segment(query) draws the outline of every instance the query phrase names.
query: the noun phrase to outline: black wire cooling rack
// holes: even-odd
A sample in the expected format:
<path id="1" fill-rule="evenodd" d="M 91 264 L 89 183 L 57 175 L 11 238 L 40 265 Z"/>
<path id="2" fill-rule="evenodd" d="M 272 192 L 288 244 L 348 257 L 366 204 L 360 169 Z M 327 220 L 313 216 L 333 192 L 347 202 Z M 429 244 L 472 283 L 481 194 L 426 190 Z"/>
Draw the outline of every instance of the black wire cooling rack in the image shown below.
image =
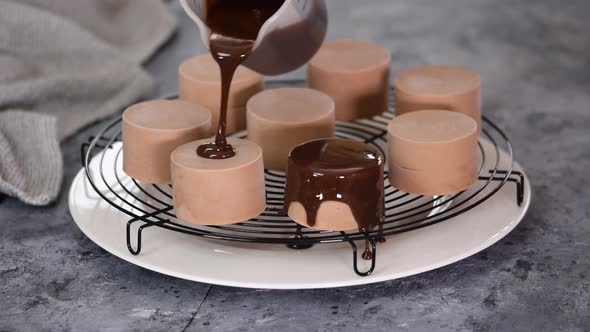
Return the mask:
<path id="1" fill-rule="evenodd" d="M 126 228 L 126 242 L 131 255 L 139 255 L 142 249 L 142 231 L 154 227 L 210 239 L 254 243 L 284 244 L 295 250 L 302 250 L 318 244 L 347 242 L 351 245 L 353 256 L 353 270 L 360 276 L 368 276 L 375 270 L 378 243 L 385 240 L 387 236 L 407 232 L 439 223 L 460 215 L 476 207 L 494 195 L 508 182 L 516 184 L 516 204 L 521 205 L 524 197 L 524 177 L 522 173 L 513 170 L 514 161 L 511 143 L 503 131 L 484 115 L 482 123 L 482 132 L 479 143 L 480 165 L 478 181 L 471 189 L 449 196 L 417 196 L 395 190 L 386 179 L 385 215 L 380 227 L 368 232 L 349 231 L 343 232 L 321 231 L 302 227 L 281 214 L 284 196 L 285 174 L 266 170 L 267 210 L 258 217 L 238 224 L 225 226 L 197 226 L 187 224 L 175 218 L 170 186 L 143 184 L 127 176 L 121 169 L 122 145 L 117 143 L 121 140 L 121 117 L 119 116 L 81 146 L 81 161 L 90 184 L 100 197 L 130 218 Z M 359 140 L 373 145 L 386 156 L 387 123 L 394 117 L 393 100 L 392 96 L 389 111 L 375 118 L 336 123 L 336 137 Z M 267 85 L 275 86 L 300 85 L 300 81 L 276 81 Z M 359 271 L 358 256 L 371 262 L 367 271 Z M 355 241 L 363 241 L 365 248 L 360 256 Z M 115 154 L 115 158 L 105 158 L 106 152 Z M 245 133 L 233 136 L 246 137 Z M 90 162 L 97 163 L 91 168 Z M 510 165 L 502 169 L 500 165 Z"/>

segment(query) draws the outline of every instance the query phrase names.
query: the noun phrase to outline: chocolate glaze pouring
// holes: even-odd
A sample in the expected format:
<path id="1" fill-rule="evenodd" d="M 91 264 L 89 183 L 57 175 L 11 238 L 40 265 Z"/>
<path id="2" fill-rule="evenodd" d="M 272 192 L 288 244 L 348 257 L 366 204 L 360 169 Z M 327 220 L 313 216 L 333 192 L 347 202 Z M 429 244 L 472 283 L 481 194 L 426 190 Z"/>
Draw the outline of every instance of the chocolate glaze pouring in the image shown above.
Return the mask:
<path id="1" fill-rule="evenodd" d="M 300 145 L 291 151 L 287 168 L 288 177 L 286 186 L 284 212 L 288 211 L 291 202 L 300 202 L 305 208 L 307 219 L 307 224 L 312 227 L 316 224 L 316 216 L 322 203 L 328 201 L 338 201 L 348 205 L 361 231 L 368 231 L 379 225 L 384 213 L 384 169 L 383 158 L 377 149 L 369 145 L 357 141 L 341 139 L 320 139 Z"/>
<path id="2" fill-rule="evenodd" d="M 226 141 L 226 124 L 228 101 L 232 78 L 238 66 L 244 62 L 253 50 L 258 33 L 264 24 L 283 4 L 285 0 L 207 0 L 207 7 L 206 23 L 211 31 L 209 43 L 211 53 L 220 67 L 222 88 L 220 118 L 215 142 L 202 145 L 196 149 L 199 156 L 210 159 L 221 159 L 232 158 L 235 154 L 235 149 Z"/>

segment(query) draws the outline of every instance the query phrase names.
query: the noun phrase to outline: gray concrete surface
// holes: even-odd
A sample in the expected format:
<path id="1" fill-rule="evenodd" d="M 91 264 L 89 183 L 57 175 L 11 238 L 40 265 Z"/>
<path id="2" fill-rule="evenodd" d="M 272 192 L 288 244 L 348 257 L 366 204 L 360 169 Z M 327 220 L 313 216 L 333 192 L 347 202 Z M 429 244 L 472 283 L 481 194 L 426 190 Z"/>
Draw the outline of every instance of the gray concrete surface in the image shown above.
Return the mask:
<path id="1" fill-rule="evenodd" d="M 102 330 L 207 331 L 251 330 L 272 331 L 590 331 L 590 131 L 590 3 L 586 0 L 551 1 L 469 0 L 420 0 L 404 1 L 382 0 L 330 0 L 330 38 L 348 37 L 370 39 L 381 43 L 393 50 L 393 72 L 421 64 L 460 64 L 473 68 L 484 76 L 484 112 L 510 134 L 519 160 L 529 173 L 533 188 L 533 204 L 523 223 L 510 235 L 484 252 L 445 268 L 400 280 L 362 287 L 323 290 L 289 291 L 248 290 L 206 285 L 171 278 L 136 267 L 110 255 L 85 238 L 73 223 L 67 207 L 67 189 L 79 168 L 78 146 L 97 128 L 90 128 L 64 143 L 66 173 L 63 194 L 55 205 L 45 208 L 30 208 L 9 197 L 0 202 L 0 330 L 15 331 L 61 330 L 84 331 Z M 147 66 L 159 80 L 159 93 L 174 91 L 176 84 L 176 67 L 181 60 L 203 50 L 194 29 L 174 2 L 171 9 L 178 14 L 181 24 L 179 35 Z"/>

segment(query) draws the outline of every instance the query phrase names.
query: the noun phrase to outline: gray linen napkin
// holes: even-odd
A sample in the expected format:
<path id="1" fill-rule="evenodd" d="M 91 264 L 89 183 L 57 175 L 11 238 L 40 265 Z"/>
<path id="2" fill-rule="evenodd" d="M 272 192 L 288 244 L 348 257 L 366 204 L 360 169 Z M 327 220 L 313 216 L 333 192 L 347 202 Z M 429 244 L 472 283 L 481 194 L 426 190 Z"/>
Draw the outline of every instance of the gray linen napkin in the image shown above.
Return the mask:
<path id="1" fill-rule="evenodd" d="M 171 36 L 175 28 L 175 20 L 160 0 L 0 0 L 0 192 L 34 205 L 47 205 L 57 197 L 62 181 L 62 159 L 59 142 L 86 125 L 111 114 L 148 93 L 152 86 L 151 78 L 141 69 L 141 63 Z"/>

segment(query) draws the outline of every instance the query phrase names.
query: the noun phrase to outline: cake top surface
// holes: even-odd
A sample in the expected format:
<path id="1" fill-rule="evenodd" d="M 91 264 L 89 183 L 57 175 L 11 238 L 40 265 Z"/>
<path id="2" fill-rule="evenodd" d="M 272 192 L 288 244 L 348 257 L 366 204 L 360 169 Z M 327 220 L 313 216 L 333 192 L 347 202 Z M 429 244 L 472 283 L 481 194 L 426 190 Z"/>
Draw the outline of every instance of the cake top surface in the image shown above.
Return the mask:
<path id="1" fill-rule="evenodd" d="M 443 95 L 464 93 L 480 87 L 480 79 L 479 75 L 466 68 L 449 66 L 425 66 L 411 69 L 403 72 L 396 76 L 394 83 L 396 89 L 403 93 Z"/>
<path id="2" fill-rule="evenodd" d="M 248 111 L 260 117 L 271 121 L 293 123 L 302 123 L 317 120 L 334 113 L 334 102 L 329 96 L 321 92 L 315 90 L 304 88 L 278 88 L 262 92 L 251 98 L 247 105 Z"/>
<path id="3" fill-rule="evenodd" d="M 311 66 L 319 67 L 326 70 L 343 71 L 355 71 L 371 69 L 383 65 L 389 66 L 391 55 L 387 49 L 379 45 L 367 41 L 355 40 L 339 40 L 324 44 L 310 62 Z"/>
<path id="4" fill-rule="evenodd" d="M 123 117 L 124 121 L 132 125 L 149 129 L 162 130 L 174 130 L 189 129 L 197 127 L 211 121 L 212 114 L 205 108 L 199 105 L 179 100 L 153 100 L 136 104 L 130 107 L 124 112 Z"/>
<path id="5" fill-rule="evenodd" d="M 180 167 L 200 171 L 218 171 L 222 170 L 226 171 L 247 166 L 257 161 L 262 156 L 262 149 L 254 142 L 243 139 L 227 138 L 227 142 L 232 145 L 236 152 L 235 156 L 225 159 L 209 159 L 198 156 L 196 151 L 199 146 L 205 144 L 213 142 L 215 139 L 206 139 L 188 143 L 178 148 L 172 153 L 171 162 Z"/>
<path id="6" fill-rule="evenodd" d="M 389 123 L 388 128 L 389 134 L 401 139 L 420 142 L 431 142 L 436 143 L 457 140 L 474 134 L 478 131 L 477 123 L 470 117 L 461 113 L 443 110 L 424 110 L 410 112 L 396 117 Z"/>

